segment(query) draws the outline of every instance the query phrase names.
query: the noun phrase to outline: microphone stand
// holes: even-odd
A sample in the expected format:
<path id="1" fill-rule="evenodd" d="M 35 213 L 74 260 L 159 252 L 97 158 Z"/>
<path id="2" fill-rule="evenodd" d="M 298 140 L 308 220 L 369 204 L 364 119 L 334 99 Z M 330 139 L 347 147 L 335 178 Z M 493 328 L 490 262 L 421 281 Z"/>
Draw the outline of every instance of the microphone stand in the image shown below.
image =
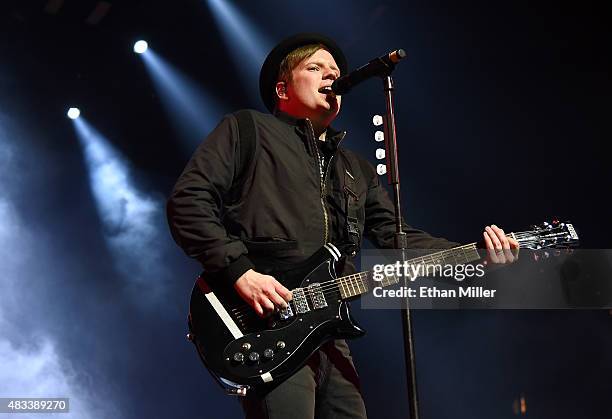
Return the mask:
<path id="1" fill-rule="evenodd" d="M 391 73 L 394 67 L 390 67 L 387 73 L 383 75 L 383 87 L 386 103 L 386 114 L 384 120 L 384 132 L 387 166 L 389 170 L 388 180 L 393 189 L 396 228 L 395 239 L 395 248 L 401 251 L 402 262 L 407 260 L 406 250 L 407 246 L 407 239 L 402 224 L 400 194 L 400 183 L 398 159 L 396 129 L 394 113 L 393 92 L 394 88 Z M 410 419 L 419 419 L 419 407 L 417 387 L 416 366 L 412 320 L 408 299 L 402 299 L 401 316 L 402 320 L 404 344 L 404 352 L 409 402 Z M 408 286 L 408 279 L 404 277 L 404 286 Z"/>

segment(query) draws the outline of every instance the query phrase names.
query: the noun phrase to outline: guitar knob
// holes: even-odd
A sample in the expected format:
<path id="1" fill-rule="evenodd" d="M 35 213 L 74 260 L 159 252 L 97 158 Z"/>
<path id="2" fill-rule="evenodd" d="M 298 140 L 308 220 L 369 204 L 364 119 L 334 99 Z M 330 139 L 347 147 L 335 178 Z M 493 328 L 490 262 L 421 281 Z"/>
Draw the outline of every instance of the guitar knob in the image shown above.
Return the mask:
<path id="1" fill-rule="evenodd" d="M 258 362 L 260 357 L 259 353 L 255 352 L 251 352 L 249 355 L 249 361 L 253 363 L 254 363 Z"/>
<path id="2" fill-rule="evenodd" d="M 247 342 L 244 342 L 241 347 L 243 351 L 249 351 L 251 348 L 251 344 Z"/>
<path id="3" fill-rule="evenodd" d="M 233 358 L 234 362 L 242 364 L 244 361 L 244 356 L 242 353 L 238 352 L 234 354 Z"/>
<path id="4" fill-rule="evenodd" d="M 274 352 L 272 349 L 268 348 L 267 350 L 266 348 L 263 354 L 265 359 L 270 360 L 274 357 Z"/>
<path id="5" fill-rule="evenodd" d="M 281 350 L 285 348 L 286 345 L 284 341 L 277 341 L 276 345 L 277 349 L 281 349 Z"/>

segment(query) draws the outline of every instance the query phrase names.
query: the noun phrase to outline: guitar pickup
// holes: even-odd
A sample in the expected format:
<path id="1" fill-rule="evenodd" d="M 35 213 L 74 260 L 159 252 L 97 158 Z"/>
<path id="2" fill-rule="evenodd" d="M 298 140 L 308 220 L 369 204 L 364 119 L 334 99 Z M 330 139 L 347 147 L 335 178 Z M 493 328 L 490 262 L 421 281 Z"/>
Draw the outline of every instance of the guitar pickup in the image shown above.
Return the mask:
<path id="1" fill-rule="evenodd" d="M 328 306 L 323 292 L 319 283 L 314 283 L 310 285 L 309 284 L 308 288 L 311 298 L 314 311 L 315 310 L 324 308 Z"/>
<path id="2" fill-rule="evenodd" d="M 298 314 L 302 314 L 310 311 L 306 297 L 303 288 L 297 288 L 292 290 L 293 298 L 294 303 Z"/>
<path id="3" fill-rule="evenodd" d="M 294 316 L 294 314 L 290 304 L 287 304 L 286 308 L 280 309 L 278 314 L 280 319 L 282 320 L 286 320 Z"/>

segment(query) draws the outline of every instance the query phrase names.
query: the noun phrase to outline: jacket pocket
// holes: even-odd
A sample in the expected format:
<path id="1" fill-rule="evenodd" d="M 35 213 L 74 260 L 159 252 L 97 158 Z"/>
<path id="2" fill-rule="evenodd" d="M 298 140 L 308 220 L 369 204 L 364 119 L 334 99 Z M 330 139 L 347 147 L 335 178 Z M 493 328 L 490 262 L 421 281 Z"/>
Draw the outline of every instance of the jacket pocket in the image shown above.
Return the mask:
<path id="1" fill-rule="evenodd" d="M 294 263 L 302 259 L 300 250 L 298 248 L 298 241 L 271 237 L 259 237 L 254 239 L 242 239 L 248 251 L 249 259 L 256 265 L 256 270 L 261 273 L 268 274 L 272 271 L 289 269 Z"/>
<path id="2" fill-rule="evenodd" d="M 260 254 L 264 253 L 277 255 L 278 254 L 296 250 L 298 247 L 298 241 L 274 237 L 256 237 L 258 238 L 242 239 L 250 254 Z"/>

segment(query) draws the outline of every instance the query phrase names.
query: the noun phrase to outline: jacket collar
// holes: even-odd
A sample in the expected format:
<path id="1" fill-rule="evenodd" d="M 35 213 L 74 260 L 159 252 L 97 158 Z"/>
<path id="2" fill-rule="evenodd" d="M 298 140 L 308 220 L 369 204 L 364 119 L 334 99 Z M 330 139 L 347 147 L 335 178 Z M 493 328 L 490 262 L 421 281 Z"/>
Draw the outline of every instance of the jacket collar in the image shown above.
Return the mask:
<path id="1" fill-rule="evenodd" d="M 297 118 L 286 113 L 277 110 L 273 113 L 276 118 L 289 125 L 295 127 L 296 132 L 303 138 L 306 136 L 305 130 L 306 124 L 306 118 Z M 326 142 L 328 141 L 333 150 L 337 149 L 339 142 L 343 139 L 346 134 L 346 131 L 337 131 L 332 127 L 328 125 L 326 132 Z"/>

